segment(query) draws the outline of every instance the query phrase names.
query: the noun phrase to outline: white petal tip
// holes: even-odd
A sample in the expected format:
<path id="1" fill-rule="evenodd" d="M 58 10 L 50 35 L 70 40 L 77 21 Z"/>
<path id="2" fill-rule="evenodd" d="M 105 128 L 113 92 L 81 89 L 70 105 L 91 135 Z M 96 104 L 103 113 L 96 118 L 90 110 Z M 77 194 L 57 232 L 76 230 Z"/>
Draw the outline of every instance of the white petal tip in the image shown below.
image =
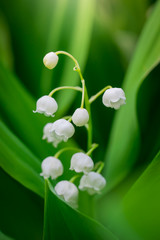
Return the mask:
<path id="1" fill-rule="evenodd" d="M 48 117 L 55 117 L 55 115 L 51 114 L 44 113 L 45 116 Z"/>

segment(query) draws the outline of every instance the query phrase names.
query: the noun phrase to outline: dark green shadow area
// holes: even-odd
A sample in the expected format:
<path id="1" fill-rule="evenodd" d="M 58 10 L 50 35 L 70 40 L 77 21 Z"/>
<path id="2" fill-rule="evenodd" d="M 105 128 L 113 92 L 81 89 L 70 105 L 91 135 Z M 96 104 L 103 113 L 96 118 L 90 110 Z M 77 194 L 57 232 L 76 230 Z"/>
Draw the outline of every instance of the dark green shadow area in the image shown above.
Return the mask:
<path id="1" fill-rule="evenodd" d="M 9 236 L 14 239 L 19 240 L 38 240 L 42 239 L 43 221 L 43 200 L 32 192 L 28 190 L 21 185 L 16 181 L 8 175 L 1 169 L 0 170 L 1 179 L 0 184 L 1 193 L 0 216 L 0 229 L 4 234 Z"/>

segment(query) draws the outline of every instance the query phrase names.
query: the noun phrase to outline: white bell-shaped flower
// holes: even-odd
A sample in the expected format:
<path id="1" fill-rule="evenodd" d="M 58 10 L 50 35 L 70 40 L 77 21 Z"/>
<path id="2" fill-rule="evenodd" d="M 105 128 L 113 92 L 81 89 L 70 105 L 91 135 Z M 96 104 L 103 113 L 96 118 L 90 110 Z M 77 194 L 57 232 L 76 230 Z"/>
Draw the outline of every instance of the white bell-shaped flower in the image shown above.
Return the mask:
<path id="1" fill-rule="evenodd" d="M 77 188 L 76 185 L 66 180 L 65 180 L 58 182 L 55 187 L 55 189 L 56 193 L 64 199 L 67 203 L 73 207 L 78 207 L 78 195 L 79 193 Z"/>
<path id="2" fill-rule="evenodd" d="M 42 172 L 43 173 L 39 174 L 45 178 L 47 178 L 52 177 L 50 178 L 55 179 L 63 174 L 63 166 L 60 160 L 54 157 L 50 156 L 46 158 L 42 161 L 41 168 L 42 168 Z"/>
<path id="3" fill-rule="evenodd" d="M 44 56 L 43 61 L 44 64 L 48 69 L 52 69 L 57 65 L 58 61 L 58 57 L 54 52 L 50 52 Z"/>
<path id="4" fill-rule="evenodd" d="M 83 108 L 77 108 L 73 114 L 72 119 L 72 120 L 75 125 L 80 127 L 85 125 L 85 123 L 86 125 L 89 119 L 89 115 L 87 110 Z"/>
<path id="5" fill-rule="evenodd" d="M 36 111 L 32 111 L 35 113 L 37 113 L 37 112 L 49 117 L 50 116 L 54 117 L 53 113 L 54 114 L 57 111 L 58 107 L 57 103 L 54 98 L 53 98 L 49 96 L 45 95 L 46 96 L 43 96 L 37 100 L 36 107 Z"/>
<path id="6" fill-rule="evenodd" d="M 42 139 L 45 140 L 46 138 L 47 142 L 53 142 L 53 138 L 52 137 L 50 131 L 52 127 L 53 123 L 48 123 L 44 126 L 43 131 L 43 135 Z"/>
<path id="7" fill-rule="evenodd" d="M 80 152 L 79 153 L 75 153 L 72 157 L 71 160 L 71 164 L 70 168 L 71 170 L 75 170 L 77 172 L 82 172 L 87 173 L 89 172 L 93 169 L 94 165 L 93 161 L 87 154 Z"/>
<path id="8" fill-rule="evenodd" d="M 53 144 L 56 148 L 58 144 L 62 141 L 66 142 L 68 139 L 72 137 L 75 131 L 74 126 L 68 121 L 64 119 L 60 119 L 56 121 L 52 124 L 52 126 L 50 130 L 51 136 L 53 139 Z"/>
<path id="9" fill-rule="evenodd" d="M 79 189 L 83 191 L 87 191 L 90 195 L 92 195 L 96 193 L 98 193 L 105 187 L 106 183 L 106 181 L 104 177 L 100 174 L 96 172 L 90 172 L 86 175 L 83 175 L 80 181 Z"/>
<path id="10" fill-rule="evenodd" d="M 43 135 L 42 139 L 45 140 L 46 138 L 47 142 L 53 142 L 54 140 L 55 139 L 51 136 L 51 132 L 50 131 L 52 127 L 53 123 L 48 123 L 44 126 L 43 131 Z"/>
<path id="11" fill-rule="evenodd" d="M 107 89 L 104 93 L 102 99 L 103 104 L 107 107 L 110 107 L 115 109 L 119 109 L 121 105 L 124 105 L 125 103 L 126 98 L 125 95 L 124 91 L 120 88 L 109 88 L 111 89 Z"/>

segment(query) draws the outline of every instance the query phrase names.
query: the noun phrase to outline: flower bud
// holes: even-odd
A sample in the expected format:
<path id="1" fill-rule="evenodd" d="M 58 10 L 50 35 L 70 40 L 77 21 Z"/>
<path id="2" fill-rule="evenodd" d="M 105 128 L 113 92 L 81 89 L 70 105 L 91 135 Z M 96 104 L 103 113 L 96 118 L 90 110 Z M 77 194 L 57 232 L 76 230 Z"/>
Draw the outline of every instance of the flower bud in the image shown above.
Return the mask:
<path id="1" fill-rule="evenodd" d="M 103 104 L 107 107 L 110 107 L 115 109 L 119 109 L 121 105 L 124 105 L 125 103 L 126 98 L 125 95 L 124 91 L 120 88 L 109 88 L 111 89 L 107 89 L 104 93 L 102 99 Z"/>
<path id="2" fill-rule="evenodd" d="M 75 170 L 77 172 L 82 172 L 87 173 L 91 171 L 93 169 L 94 165 L 93 161 L 88 155 L 81 152 L 80 153 L 76 153 L 72 156 L 71 160 L 71 164 L 70 168 L 71 170 Z"/>
<path id="3" fill-rule="evenodd" d="M 58 57 L 54 52 L 50 52 L 44 56 L 43 61 L 44 64 L 48 69 L 52 69 L 57 65 L 58 61 Z"/>
<path id="4" fill-rule="evenodd" d="M 50 157 L 45 158 L 42 163 L 41 165 L 42 171 L 42 172 L 43 173 L 39 174 L 45 178 L 47 178 L 51 177 L 52 179 L 56 179 L 57 177 L 62 175 L 63 173 L 63 166 L 60 160 L 54 157 L 50 156 Z"/>
<path id="5" fill-rule="evenodd" d="M 98 193 L 104 188 L 106 184 L 106 180 L 105 179 L 101 174 L 94 172 L 90 172 L 86 175 L 83 175 L 80 181 L 79 189 L 83 191 L 87 191 L 90 195 L 92 195 L 96 193 Z"/>
<path id="6" fill-rule="evenodd" d="M 83 108 L 77 108 L 74 113 L 72 117 L 72 120 L 75 125 L 80 127 L 85 125 L 85 123 L 86 125 L 89 119 L 89 115 L 87 110 Z"/>
<path id="7" fill-rule="evenodd" d="M 67 139 L 72 137 L 75 131 L 74 126 L 68 121 L 64 119 L 60 119 L 56 121 L 52 124 L 52 126 L 50 130 L 51 137 L 53 138 L 53 144 L 56 148 L 58 144 L 62 141 L 67 142 L 65 141 L 69 140 Z"/>
<path id="8" fill-rule="evenodd" d="M 68 181 L 64 180 L 59 182 L 58 182 L 56 186 L 55 185 L 55 190 L 57 194 L 63 198 L 67 203 L 73 207 L 77 207 L 78 206 L 77 201 L 78 203 L 78 190 L 75 184 L 72 183 Z"/>
<path id="9" fill-rule="evenodd" d="M 54 117 L 53 113 L 54 114 L 57 111 L 58 107 L 57 103 L 54 98 L 53 98 L 49 96 L 45 95 L 46 96 L 43 96 L 37 100 L 36 107 L 36 111 L 32 111 L 35 113 L 37 113 L 37 112 L 49 117 L 50 116 Z"/>

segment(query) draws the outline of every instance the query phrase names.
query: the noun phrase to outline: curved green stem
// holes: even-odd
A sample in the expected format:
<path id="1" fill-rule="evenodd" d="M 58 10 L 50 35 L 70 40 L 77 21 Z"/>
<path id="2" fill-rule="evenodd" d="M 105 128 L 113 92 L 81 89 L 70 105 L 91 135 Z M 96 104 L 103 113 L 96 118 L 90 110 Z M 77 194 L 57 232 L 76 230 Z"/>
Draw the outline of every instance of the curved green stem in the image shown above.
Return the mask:
<path id="1" fill-rule="evenodd" d="M 91 155 L 91 154 L 99 145 L 95 143 L 93 144 L 92 145 L 92 146 L 90 150 L 86 153 L 88 156 Z"/>
<path id="2" fill-rule="evenodd" d="M 58 151 L 54 156 L 56 158 L 58 158 L 63 152 L 68 151 L 73 151 L 84 152 L 80 149 L 76 148 L 75 148 L 68 147 L 64 148 Z"/>
<path id="3" fill-rule="evenodd" d="M 81 176 L 80 174 L 74 176 L 68 181 L 72 183 L 77 179 L 77 178 Z"/>
<path id="4" fill-rule="evenodd" d="M 68 122 L 71 122 L 72 120 L 72 115 L 68 120 Z"/>
<path id="5" fill-rule="evenodd" d="M 81 80 L 83 79 L 82 73 L 81 72 L 80 67 L 78 62 L 72 55 L 65 51 L 58 51 L 54 53 L 57 55 L 62 54 L 67 56 L 71 58 L 74 62 L 75 64 L 75 68 L 74 66 L 73 70 L 78 72 L 79 75 Z"/>
<path id="6" fill-rule="evenodd" d="M 72 55 L 65 51 L 58 51 L 54 53 L 57 55 L 62 54 L 67 56 L 71 58 L 74 62 L 75 64 L 74 71 L 78 72 L 79 75 L 82 83 L 82 90 L 81 88 L 82 92 L 82 97 L 81 104 L 81 108 L 83 108 L 84 104 L 85 88 L 85 82 L 83 78 L 83 76 L 81 72 L 81 70 L 78 62 Z M 53 96 L 52 95 L 55 91 L 54 89 L 53 92 L 50 93 L 49 96 Z"/>
<path id="7" fill-rule="evenodd" d="M 68 115 L 70 116 L 67 116 L 63 117 L 63 119 L 68 120 L 73 116 Z"/>
<path id="8" fill-rule="evenodd" d="M 74 61 L 76 69 L 77 68 L 79 68 L 79 66 L 78 62 L 72 55 L 65 51 L 58 51 L 54 53 L 57 55 L 61 54 L 65 55 L 69 57 Z"/>
<path id="9" fill-rule="evenodd" d="M 100 161 L 96 163 L 94 169 L 92 170 L 97 172 L 97 173 L 101 173 L 102 170 L 104 166 L 104 162 Z M 97 171 L 96 170 L 97 168 Z"/>
<path id="10" fill-rule="evenodd" d="M 85 83 L 84 79 L 81 80 L 82 84 L 82 94 L 81 107 L 82 109 L 84 106 L 85 92 Z"/>
<path id="11" fill-rule="evenodd" d="M 77 71 L 80 77 L 81 81 L 84 80 L 83 77 L 83 75 L 82 75 L 80 67 L 78 65 L 78 68 L 74 68 L 75 71 Z"/>
<path id="12" fill-rule="evenodd" d="M 107 86 L 100 91 L 89 99 L 89 102 L 90 104 L 94 101 L 102 94 L 108 89 L 112 88 L 112 86 L 108 85 L 110 86 Z"/>
<path id="13" fill-rule="evenodd" d="M 89 151 L 92 146 L 92 120 L 91 113 L 90 104 L 87 91 L 86 86 L 85 85 L 85 103 L 86 109 L 88 112 L 89 116 L 88 129 L 87 127 L 88 132 L 88 136 L 87 147 L 87 151 Z"/>
<path id="14" fill-rule="evenodd" d="M 48 95 L 48 96 L 52 97 L 52 95 L 56 92 L 61 90 L 68 89 L 74 90 L 82 92 L 82 88 L 80 87 L 64 86 L 62 87 L 58 87 L 52 90 Z"/>

